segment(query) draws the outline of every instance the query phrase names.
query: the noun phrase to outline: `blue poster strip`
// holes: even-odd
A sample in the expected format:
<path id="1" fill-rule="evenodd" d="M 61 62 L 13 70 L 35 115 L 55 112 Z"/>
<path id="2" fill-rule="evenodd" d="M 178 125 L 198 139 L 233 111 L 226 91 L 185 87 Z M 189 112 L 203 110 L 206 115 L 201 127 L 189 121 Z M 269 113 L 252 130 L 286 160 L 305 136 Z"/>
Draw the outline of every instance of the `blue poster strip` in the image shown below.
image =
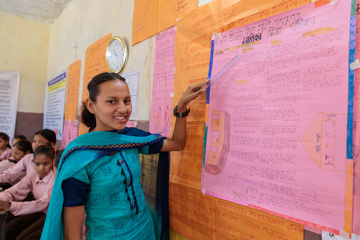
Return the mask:
<path id="1" fill-rule="evenodd" d="M 211 43 L 211 50 L 210 57 L 209 68 L 207 80 L 211 79 L 212 69 L 213 62 L 214 50 L 214 40 L 212 40 Z M 210 86 L 208 86 L 207 91 L 206 104 L 209 104 L 210 94 Z"/>
<path id="2" fill-rule="evenodd" d="M 347 144 L 346 158 L 349 159 L 353 159 L 353 118 L 354 86 L 354 70 L 351 70 L 350 65 L 349 67 L 349 71 L 348 92 L 348 108 L 347 129 Z M 352 16 L 350 20 L 350 31 L 349 52 L 349 65 L 355 61 L 355 31 L 356 16 Z"/>

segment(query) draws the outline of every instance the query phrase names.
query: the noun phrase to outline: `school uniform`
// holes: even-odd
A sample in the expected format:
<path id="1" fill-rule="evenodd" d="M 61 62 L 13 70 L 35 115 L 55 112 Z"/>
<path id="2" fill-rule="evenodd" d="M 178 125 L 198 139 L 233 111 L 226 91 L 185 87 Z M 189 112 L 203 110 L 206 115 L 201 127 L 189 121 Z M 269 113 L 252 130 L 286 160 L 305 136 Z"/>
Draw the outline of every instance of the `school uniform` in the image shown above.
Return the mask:
<path id="1" fill-rule="evenodd" d="M 16 161 L 11 159 L 7 159 L 7 160 L 0 161 L 0 173 L 2 173 L 6 170 L 13 166 L 18 162 Z"/>
<path id="2" fill-rule="evenodd" d="M 13 152 L 12 151 L 10 148 L 7 148 L 0 156 L 0 161 L 3 160 L 5 160 L 11 158 L 13 156 Z"/>
<path id="3" fill-rule="evenodd" d="M 6 228 L 6 239 L 15 239 L 21 232 L 29 227 L 40 218 L 44 217 L 47 212 L 48 207 L 52 191 L 53 185 L 55 178 L 53 170 L 52 170 L 42 179 L 40 179 L 38 174 L 35 172 L 25 176 L 20 182 L 16 184 L 12 187 L 0 193 L 0 200 L 11 202 L 11 206 L 7 211 L 16 216 L 19 216 L 7 223 Z M 20 202 L 25 199 L 30 191 L 33 193 L 35 200 L 33 201 L 28 201 Z"/>
<path id="4" fill-rule="evenodd" d="M 24 177 L 22 176 L 28 175 L 34 172 L 35 172 L 32 161 L 34 157 L 32 153 L 25 155 L 17 164 L 3 172 L 0 176 L 0 183 L 15 183 L 19 180 L 18 179 Z"/>

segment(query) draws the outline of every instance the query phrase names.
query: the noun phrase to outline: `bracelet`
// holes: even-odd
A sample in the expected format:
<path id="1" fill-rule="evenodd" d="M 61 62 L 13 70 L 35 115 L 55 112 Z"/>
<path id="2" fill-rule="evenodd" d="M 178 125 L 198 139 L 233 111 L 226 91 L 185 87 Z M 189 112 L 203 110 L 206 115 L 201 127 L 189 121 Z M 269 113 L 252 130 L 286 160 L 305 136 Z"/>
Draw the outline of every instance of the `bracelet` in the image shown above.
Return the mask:
<path id="1" fill-rule="evenodd" d="M 177 112 L 177 107 L 179 106 L 175 106 L 173 113 L 175 117 L 183 118 L 188 116 L 189 112 L 190 112 L 190 108 L 188 109 L 186 109 L 186 111 L 181 113 Z"/>

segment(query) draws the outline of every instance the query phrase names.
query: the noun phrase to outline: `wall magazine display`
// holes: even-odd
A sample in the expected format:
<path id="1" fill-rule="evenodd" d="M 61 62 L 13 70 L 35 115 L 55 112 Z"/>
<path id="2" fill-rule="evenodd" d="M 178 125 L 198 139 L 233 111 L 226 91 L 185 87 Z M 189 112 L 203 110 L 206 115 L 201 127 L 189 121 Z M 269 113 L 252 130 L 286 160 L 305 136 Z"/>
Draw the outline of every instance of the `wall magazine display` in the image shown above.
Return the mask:
<path id="1" fill-rule="evenodd" d="M 156 40 L 154 67 L 153 81 L 151 105 L 150 124 L 150 132 L 160 134 L 167 137 L 170 137 L 170 127 L 172 111 L 172 99 L 174 75 L 174 56 L 175 34 L 176 28 L 172 27 L 165 31 L 164 31 L 157 35 Z"/>
<path id="2" fill-rule="evenodd" d="M 338 234 L 343 230 L 351 234 L 352 204 L 352 185 L 353 163 L 352 157 L 353 93 L 353 72 L 348 66 L 354 61 L 355 27 L 355 14 L 351 11 L 354 1 L 339 0 L 334 4 L 327 4 L 317 7 L 313 3 L 240 27 L 213 36 L 209 75 L 210 83 L 207 99 L 207 115 L 205 131 L 206 141 L 201 189 L 203 193 L 264 211 L 307 225 Z"/>

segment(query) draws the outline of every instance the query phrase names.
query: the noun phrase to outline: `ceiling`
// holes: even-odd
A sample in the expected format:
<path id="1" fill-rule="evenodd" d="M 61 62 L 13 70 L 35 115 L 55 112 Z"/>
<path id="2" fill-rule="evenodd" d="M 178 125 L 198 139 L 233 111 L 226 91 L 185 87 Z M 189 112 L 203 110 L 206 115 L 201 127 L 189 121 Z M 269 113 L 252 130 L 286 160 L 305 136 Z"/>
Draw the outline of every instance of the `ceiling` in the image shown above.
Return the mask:
<path id="1" fill-rule="evenodd" d="M 47 24 L 50 24 L 54 22 L 62 12 L 67 5 L 72 0 L 0 0 L 0 10 L 9 14 L 37 21 Z"/>

